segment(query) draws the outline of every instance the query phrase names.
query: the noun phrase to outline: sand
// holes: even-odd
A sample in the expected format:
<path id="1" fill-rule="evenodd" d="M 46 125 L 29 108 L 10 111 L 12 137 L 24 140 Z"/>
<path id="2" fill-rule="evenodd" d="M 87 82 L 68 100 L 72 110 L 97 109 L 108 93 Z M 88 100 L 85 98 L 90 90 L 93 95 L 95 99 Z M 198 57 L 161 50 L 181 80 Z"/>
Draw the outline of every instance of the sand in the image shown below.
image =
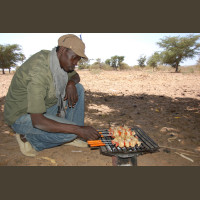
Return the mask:
<path id="1" fill-rule="evenodd" d="M 131 127 L 137 126 L 141 128 L 161 147 L 159 152 L 137 156 L 138 166 L 200 166 L 200 80 L 200 73 L 179 73 L 163 72 L 141 71 L 97 71 L 78 70 L 83 85 L 85 89 L 85 124 L 92 126 L 98 129 L 108 128 L 112 125 L 126 125 Z M 3 115 L 5 99 L 13 74 L 7 74 L 5 75 L 0 75 L 0 104 L 1 108 L 0 115 L 0 166 L 112 166 L 112 157 L 101 155 L 99 149 L 92 150 L 89 148 L 81 148 L 63 145 L 58 147 L 42 151 L 34 158 L 23 156 L 20 151 L 13 132 L 3 121 Z"/>

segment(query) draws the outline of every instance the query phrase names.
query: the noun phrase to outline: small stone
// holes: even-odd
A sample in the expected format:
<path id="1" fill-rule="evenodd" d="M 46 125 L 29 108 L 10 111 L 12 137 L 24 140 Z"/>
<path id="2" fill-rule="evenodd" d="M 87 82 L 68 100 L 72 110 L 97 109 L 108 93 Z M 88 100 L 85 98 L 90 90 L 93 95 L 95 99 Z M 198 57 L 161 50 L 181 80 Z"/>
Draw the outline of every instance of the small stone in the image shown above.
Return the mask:
<path id="1" fill-rule="evenodd" d="M 168 148 L 165 148 L 164 150 L 163 148 L 163 152 L 170 153 L 171 152 Z"/>

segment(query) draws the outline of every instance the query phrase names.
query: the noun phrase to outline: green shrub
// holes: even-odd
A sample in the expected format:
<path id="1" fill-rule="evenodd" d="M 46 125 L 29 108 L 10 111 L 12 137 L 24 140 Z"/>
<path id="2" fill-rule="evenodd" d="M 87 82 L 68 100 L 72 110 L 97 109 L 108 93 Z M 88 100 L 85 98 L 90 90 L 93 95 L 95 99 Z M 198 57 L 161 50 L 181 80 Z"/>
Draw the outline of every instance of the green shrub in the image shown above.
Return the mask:
<path id="1" fill-rule="evenodd" d="M 119 67 L 120 70 L 130 70 L 131 68 L 128 64 L 124 63 L 121 63 L 121 65 Z"/>
<path id="2" fill-rule="evenodd" d="M 100 69 L 100 66 L 97 64 L 93 64 L 89 66 L 89 70 L 92 71 L 90 70 Z"/>
<path id="3" fill-rule="evenodd" d="M 90 66 L 89 61 L 87 61 L 83 59 L 81 59 L 78 63 L 78 69 L 80 70 L 85 69 L 89 69 Z"/>
<path id="4" fill-rule="evenodd" d="M 138 65 L 136 65 L 131 68 L 135 71 L 141 71 L 142 70 L 140 66 Z"/>
<path id="5" fill-rule="evenodd" d="M 96 69 L 109 71 L 113 70 L 113 67 L 112 67 L 108 65 L 103 63 L 99 64 L 100 63 L 96 63 L 92 64 L 89 68 L 90 72 L 92 70 L 98 70 Z"/>
<path id="6" fill-rule="evenodd" d="M 109 65 L 105 64 L 103 64 L 101 69 L 108 71 L 112 71 L 113 69 L 114 68 Z"/>

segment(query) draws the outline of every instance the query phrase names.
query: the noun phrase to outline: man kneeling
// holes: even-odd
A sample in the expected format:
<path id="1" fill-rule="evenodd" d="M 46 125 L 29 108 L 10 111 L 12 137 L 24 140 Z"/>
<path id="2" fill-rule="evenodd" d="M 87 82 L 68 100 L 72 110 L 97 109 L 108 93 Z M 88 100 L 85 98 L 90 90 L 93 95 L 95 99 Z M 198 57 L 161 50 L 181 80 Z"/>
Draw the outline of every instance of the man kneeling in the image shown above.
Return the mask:
<path id="1" fill-rule="evenodd" d="M 41 150 L 58 146 L 64 144 L 72 145 L 80 147 L 87 147 L 86 140 L 94 140 L 100 137 L 99 133 L 92 127 L 88 126 L 84 126 L 84 89 L 80 83 L 80 78 L 78 74 L 74 69 L 80 59 L 87 59 L 85 52 L 85 44 L 76 36 L 72 34 L 68 34 L 59 38 L 57 47 L 53 48 L 52 51 L 43 50 L 30 57 L 16 72 L 13 78 L 6 97 L 4 116 L 6 122 L 16 133 L 16 137 L 22 153 L 27 156 L 34 156 Z"/>

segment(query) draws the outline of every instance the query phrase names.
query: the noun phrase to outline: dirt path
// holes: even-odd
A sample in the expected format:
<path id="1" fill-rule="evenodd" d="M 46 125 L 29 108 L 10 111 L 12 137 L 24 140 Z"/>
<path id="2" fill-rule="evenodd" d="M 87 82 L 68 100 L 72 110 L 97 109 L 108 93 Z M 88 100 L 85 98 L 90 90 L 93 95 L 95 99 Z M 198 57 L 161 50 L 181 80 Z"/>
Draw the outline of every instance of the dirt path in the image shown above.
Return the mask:
<path id="1" fill-rule="evenodd" d="M 119 71 L 96 71 L 92 72 L 88 71 L 79 71 L 81 78 L 81 82 L 85 88 L 86 114 L 85 123 L 91 125 L 98 129 L 107 128 L 112 124 L 117 125 L 139 126 L 157 143 L 162 147 L 158 153 L 149 154 L 143 155 L 138 157 L 138 166 L 200 166 L 200 81 L 200 73 L 191 73 L 185 74 L 179 73 L 128 71 L 121 72 Z M 7 74 L 5 75 L 0 75 L 0 104 L 1 108 L 0 115 L 0 165 L 3 166 L 100 166 L 112 166 L 112 158 L 100 154 L 99 150 L 92 150 L 88 148 L 81 148 L 66 146 L 60 146 L 56 148 L 48 149 L 41 152 L 34 158 L 25 157 L 20 152 L 12 130 L 3 122 L 3 113 L 5 98 L 12 76 Z"/>

